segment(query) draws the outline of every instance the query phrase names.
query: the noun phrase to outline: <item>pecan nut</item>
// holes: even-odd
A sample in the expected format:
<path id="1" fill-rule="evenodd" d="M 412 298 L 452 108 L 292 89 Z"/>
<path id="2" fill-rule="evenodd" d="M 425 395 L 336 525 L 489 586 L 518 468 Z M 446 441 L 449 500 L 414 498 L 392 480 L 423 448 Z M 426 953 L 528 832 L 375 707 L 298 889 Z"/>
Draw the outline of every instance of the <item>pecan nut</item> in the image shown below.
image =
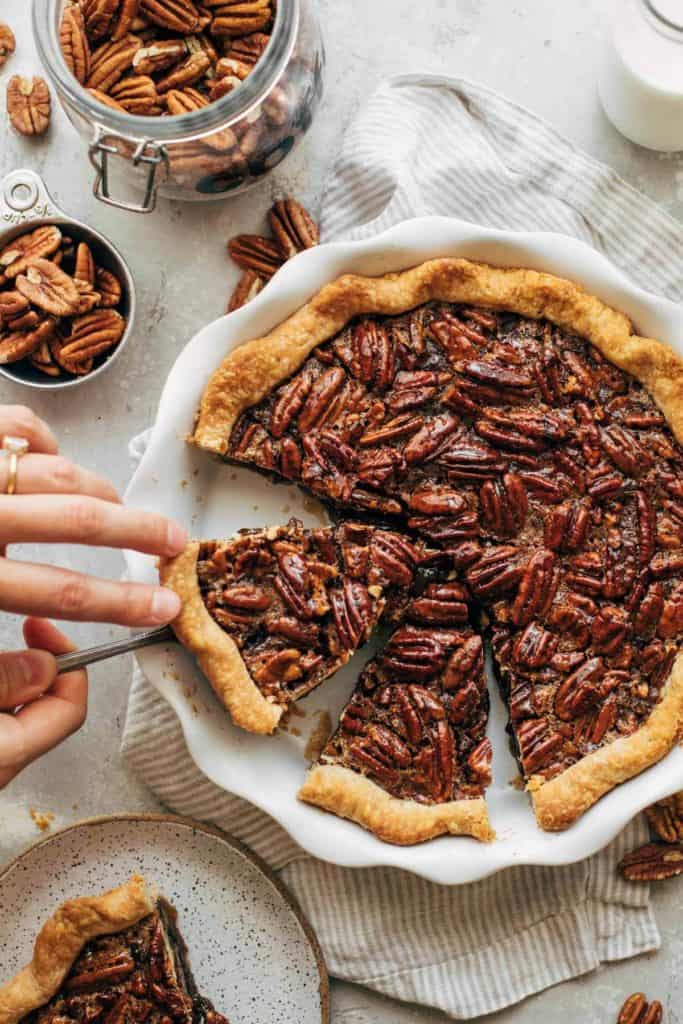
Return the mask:
<path id="1" fill-rule="evenodd" d="M 82 7 L 70 2 L 64 10 L 60 27 L 60 42 L 64 58 L 67 65 L 80 84 L 84 85 L 89 75 L 90 67 L 90 49 Z"/>
<path id="2" fill-rule="evenodd" d="M 683 843 L 666 844 L 654 843 L 649 843 L 633 851 L 625 856 L 620 863 L 619 867 L 624 877 L 630 881 L 659 881 L 683 874 Z"/>
<path id="3" fill-rule="evenodd" d="M 64 343 L 60 353 L 61 358 L 70 362 L 83 362 L 112 349 L 120 342 L 126 327 L 126 321 L 117 311 L 109 309 L 103 309 L 86 315 L 77 317 L 72 322 L 70 333 L 63 339 Z"/>
<path id="4" fill-rule="evenodd" d="M 4 65 L 7 59 L 15 52 L 16 46 L 16 42 L 14 34 L 10 26 L 0 21 L 0 68 Z"/>
<path id="5" fill-rule="evenodd" d="M 0 335 L 0 364 L 4 365 L 15 362 L 33 353 L 42 346 L 44 342 L 49 341 L 55 329 L 55 321 L 48 318 L 32 330 L 16 331 L 4 336 Z"/>
<path id="6" fill-rule="evenodd" d="M 319 232 L 317 226 L 305 208 L 293 198 L 278 201 L 274 204 L 269 213 L 270 226 L 285 260 L 290 258 L 299 252 L 317 245 L 319 241 Z"/>
<path id="7" fill-rule="evenodd" d="M 240 308 L 246 304 L 260 293 L 264 285 L 263 279 L 253 270 L 245 270 L 242 274 L 231 296 L 226 310 L 228 313 Z"/>
<path id="8" fill-rule="evenodd" d="M 668 843 L 683 842 L 683 791 L 657 802 L 645 810 L 650 826 L 660 839 Z"/>
<path id="9" fill-rule="evenodd" d="M 51 108 L 51 100 L 48 87 L 44 80 L 36 75 L 31 79 L 16 75 L 9 80 L 7 87 L 6 105 L 11 124 L 18 133 L 27 136 L 43 135 L 47 130 L 49 125 Z"/>
<path id="10" fill-rule="evenodd" d="M 200 19 L 198 10 L 192 0 L 141 0 L 140 11 L 148 21 L 168 31 L 189 35 L 197 31 L 200 26 Z"/>
<path id="11" fill-rule="evenodd" d="M 234 237 L 228 244 L 228 250 L 232 259 L 244 270 L 252 270 L 262 278 L 269 279 L 279 269 L 283 262 L 283 258 L 279 247 L 273 242 L 263 236 L 245 234 Z"/>
<path id="12" fill-rule="evenodd" d="M 77 312 L 79 305 L 79 294 L 74 280 L 66 274 L 51 261 L 39 258 L 30 261 L 25 274 L 20 274 L 15 278 L 16 289 L 35 306 L 55 316 L 68 316 Z"/>

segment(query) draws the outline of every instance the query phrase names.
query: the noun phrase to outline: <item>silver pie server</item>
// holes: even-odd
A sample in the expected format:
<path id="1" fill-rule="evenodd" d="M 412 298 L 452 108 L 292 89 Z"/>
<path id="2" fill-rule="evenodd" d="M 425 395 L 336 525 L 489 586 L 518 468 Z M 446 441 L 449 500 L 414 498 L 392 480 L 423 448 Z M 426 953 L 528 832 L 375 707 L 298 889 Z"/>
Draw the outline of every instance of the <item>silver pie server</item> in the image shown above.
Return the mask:
<path id="1" fill-rule="evenodd" d="M 176 638 L 170 626 L 159 628 L 140 633 L 118 640 L 57 656 L 55 660 L 60 674 L 80 669 L 97 662 L 135 651 L 139 649 L 161 643 L 175 642 Z"/>

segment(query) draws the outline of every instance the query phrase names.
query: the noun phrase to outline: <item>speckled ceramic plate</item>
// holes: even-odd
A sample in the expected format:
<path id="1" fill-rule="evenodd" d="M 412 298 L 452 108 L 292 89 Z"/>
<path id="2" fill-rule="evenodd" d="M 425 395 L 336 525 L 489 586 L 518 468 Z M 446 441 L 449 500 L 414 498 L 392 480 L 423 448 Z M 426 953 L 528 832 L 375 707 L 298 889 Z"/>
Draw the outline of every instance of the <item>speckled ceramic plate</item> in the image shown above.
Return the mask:
<path id="1" fill-rule="evenodd" d="M 94 818 L 48 837 L 18 857 L 0 875 L 0 982 L 12 976 L 29 960 L 37 929 L 53 909 L 69 898 L 113 888 L 137 871 L 155 883 L 179 911 L 179 924 L 190 951 L 190 958 L 199 988 L 234 1024 L 329 1024 L 329 997 L 327 976 L 322 955 L 313 932 L 290 895 L 266 867 L 236 840 L 186 819 L 157 815 Z"/>
<path id="2" fill-rule="evenodd" d="M 320 506 L 293 486 L 272 483 L 252 470 L 226 466 L 182 442 L 192 428 L 202 392 L 210 375 L 233 346 L 262 336 L 302 305 L 326 283 L 348 271 L 373 276 L 408 268 L 436 256 L 460 256 L 501 265 L 528 267 L 571 278 L 630 317 L 643 334 L 663 340 L 683 354 L 683 310 L 634 286 L 600 254 L 582 242 L 559 234 L 502 232 L 451 219 L 430 217 L 405 222 L 365 242 L 328 244 L 306 251 L 284 265 L 267 286 L 249 305 L 207 326 L 190 341 L 177 360 L 166 383 L 150 443 L 125 497 L 130 504 L 176 517 L 198 538 L 226 537 L 240 528 L 282 523 L 294 514 L 308 525 L 320 523 Z M 443 837 L 412 847 L 392 847 L 356 825 L 296 800 L 306 769 L 306 741 L 324 712 L 335 722 L 371 649 L 370 645 L 296 707 L 299 715 L 272 737 L 254 736 L 233 727 L 190 658 L 177 644 L 140 651 L 139 661 L 147 676 L 178 715 L 191 756 L 212 782 L 251 801 L 276 818 L 308 853 L 344 866 L 393 865 L 445 884 L 470 882 L 506 867 L 522 864 L 565 864 L 587 857 L 609 843 L 632 817 L 650 803 L 683 788 L 683 748 L 674 749 L 663 761 L 608 794 L 565 833 L 544 833 L 537 827 L 527 794 L 509 785 L 518 773 L 506 736 L 507 713 L 489 674 L 492 703 L 489 731 L 494 747 L 493 780 L 487 799 L 498 839 L 489 845 L 464 837 Z M 130 552 L 126 555 L 131 578 L 147 582 L 157 578 L 153 559 Z"/>

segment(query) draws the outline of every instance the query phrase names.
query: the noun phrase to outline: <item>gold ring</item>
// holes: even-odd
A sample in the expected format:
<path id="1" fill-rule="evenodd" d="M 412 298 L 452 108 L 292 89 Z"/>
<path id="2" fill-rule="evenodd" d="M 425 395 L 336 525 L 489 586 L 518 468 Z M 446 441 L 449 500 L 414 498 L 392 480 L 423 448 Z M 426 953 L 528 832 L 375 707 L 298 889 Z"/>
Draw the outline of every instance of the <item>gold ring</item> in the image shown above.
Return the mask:
<path id="1" fill-rule="evenodd" d="M 5 494 L 10 495 L 16 494 L 17 484 L 18 464 L 20 456 L 26 453 L 29 449 L 29 441 L 25 438 L 7 435 L 2 438 L 2 450 L 7 453 L 9 460 L 9 469 Z"/>

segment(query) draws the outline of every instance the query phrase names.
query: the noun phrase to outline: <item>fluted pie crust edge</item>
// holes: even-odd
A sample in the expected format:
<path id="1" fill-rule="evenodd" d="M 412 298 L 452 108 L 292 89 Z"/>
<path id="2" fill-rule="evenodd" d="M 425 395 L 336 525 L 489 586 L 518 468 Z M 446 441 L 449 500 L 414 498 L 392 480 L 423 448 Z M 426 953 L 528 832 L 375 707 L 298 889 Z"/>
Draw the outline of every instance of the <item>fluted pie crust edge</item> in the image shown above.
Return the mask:
<path id="1" fill-rule="evenodd" d="M 464 799 L 428 805 L 392 796 L 367 777 L 341 765 L 319 764 L 311 768 L 298 795 L 300 799 L 360 824 L 384 841 L 399 845 L 410 845 L 422 842 L 444 834 L 467 835 L 483 841 L 490 841 L 496 837 L 490 823 L 484 798 Z"/>
<path id="2" fill-rule="evenodd" d="M 305 305 L 263 338 L 252 340 L 236 348 L 213 374 L 203 395 L 191 443 L 218 456 L 226 454 L 230 435 L 240 415 L 298 370 L 312 350 L 339 333 L 351 319 L 360 315 L 399 315 L 432 300 L 475 305 L 551 322 L 584 338 L 616 366 L 629 373 L 645 387 L 665 417 L 676 439 L 683 444 L 683 360 L 668 344 L 636 334 L 630 319 L 570 280 L 530 269 L 497 267 L 456 258 L 434 259 L 405 271 L 376 278 L 345 275 L 325 286 Z M 683 735 L 683 654 L 679 654 L 664 688 L 662 699 L 638 731 L 592 753 L 548 782 L 538 775 L 528 782 L 538 822 L 546 830 L 564 830 L 608 791 L 661 760 Z M 300 794 L 301 798 L 365 824 L 379 835 L 384 815 L 392 819 L 386 832 L 400 832 L 392 802 L 404 806 L 368 779 L 340 766 L 315 766 Z M 217 665 L 207 652 L 204 658 L 215 676 Z M 422 823 L 413 827 L 429 833 L 429 826 Z M 392 842 L 419 841 L 400 837 Z M 443 807 L 459 806 L 461 800 Z"/>
<path id="3" fill-rule="evenodd" d="M 118 933 L 133 925 L 154 911 L 156 904 L 156 895 L 140 876 L 134 876 L 124 885 L 98 896 L 76 898 L 66 902 L 45 922 L 36 938 L 32 960 L 12 979 L 0 987 L 0 1024 L 17 1024 L 27 1014 L 49 1002 L 59 991 L 67 975 L 86 943 L 99 936 Z"/>
<path id="4" fill-rule="evenodd" d="M 537 820 L 542 828 L 549 831 L 560 831 L 567 828 L 604 795 L 621 783 L 627 781 L 658 762 L 670 752 L 683 735 L 683 651 L 677 655 L 659 701 L 643 724 L 632 734 L 614 741 L 588 755 L 549 781 L 532 776 L 526 787 L 530 791 Z"/>
<path id="5" fill-rule="evenodd" d="M 200 542 L 191 542 L 180 555 L 160 563 L 159 569 L 160 581 L 178 594 L 182 602 L 181 612 L 171 625 L 180 642 L 193 653 L 221 703 L 229 712 L 234 723 L 251 733 L 268 734 L 274 731 L 283 713 L 283 707 L 266 699 L 251 678 L 235 642 L 215 621 L 207 610 L 200 591 L 197 574 L 197 563 Z"/>
<path id="6" fill-rule="evenodd" d="M 630 320 L 572 281 L 534 270 L 496 267 L 463 259 L 446 258 L 431 260 L 406 271 L 375 278 L 345 275 L 322 288 L 310 301 L 263 338 L 252 340 L 236 348 L 213 374 L 203 395 L 192 442 L 205 450 L 224 456 L 232 429 L 243 411 L 261 400 L 299 368 L 314 348 L 333 337 L 353 318 L 360 315 L 398 315 L 432 300 L 478 305 L 538 319 L 543 318 L 590 341 L 609 360 L 642 383 L 660 408 L 678 441 L 683 443 L 683 361 L 667 344 L 635 334 Z"/>

